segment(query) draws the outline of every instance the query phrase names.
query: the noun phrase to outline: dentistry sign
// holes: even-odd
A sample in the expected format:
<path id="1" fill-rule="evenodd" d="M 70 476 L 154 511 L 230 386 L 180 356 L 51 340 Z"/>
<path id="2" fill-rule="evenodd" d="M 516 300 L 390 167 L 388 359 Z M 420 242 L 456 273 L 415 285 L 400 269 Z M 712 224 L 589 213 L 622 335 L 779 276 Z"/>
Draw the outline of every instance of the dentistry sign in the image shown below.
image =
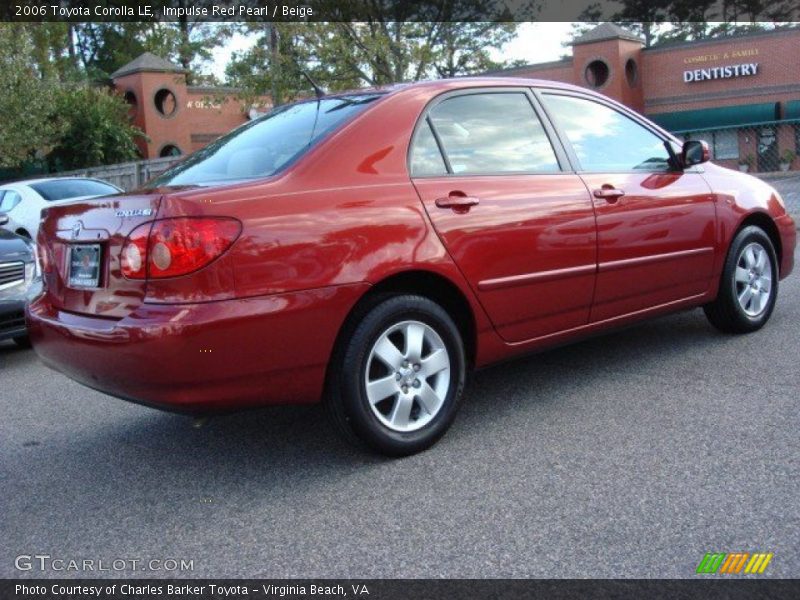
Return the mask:
<path id="1" fill-rule="evenodd" d="M 690 56 L 683 59 L 686 70 L 683 71 L 683 82 L 689 83 L 720 79 L 730 79 L 757 75 L 759 70 L 759 62 L 744 62 L 757 60 L 759 53 L 759 48 L 735 48 L 729 47 L 713 52 Z M 721 66 L 711 65 L 722 62 Z"/>
<path id="2" fill-rule="evenodd" d="M 687 70 L 683 72 L 683 79 L 685 83 L 704 81 L 708 80 L 736 78 L 756 75 L 758 72 L 759 63 L 746 63 L 715 67 L 710 67 L 691 70 Z"/>

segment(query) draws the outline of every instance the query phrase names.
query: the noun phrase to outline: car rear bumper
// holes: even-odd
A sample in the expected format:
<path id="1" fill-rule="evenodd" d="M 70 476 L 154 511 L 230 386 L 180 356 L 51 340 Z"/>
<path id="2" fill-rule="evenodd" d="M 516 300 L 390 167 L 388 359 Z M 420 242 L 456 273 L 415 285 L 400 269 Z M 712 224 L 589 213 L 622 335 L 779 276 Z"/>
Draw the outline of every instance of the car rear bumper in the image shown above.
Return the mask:
<path id="1" fill-rule="evenodd" d="M 792 272 L 794 265 L 794 256 L 797 239 L 797 232 L 796 225 L 793 219 L 790 215 L 786 214 L 775 220 L 781 240 L 782 254 L 782 258 L 780 268 L 780 279 L 784 279 Z"/>
<path id="2" fill-rule="evenodd" d="M 270 404 L 317 402 L 321 397 L 327 365 L 340 326 L 350 309 L 368 286 L 358 284 L 261 297 L 194 304 L 172 305 L 144 304 L 124 319 L 108 319 L 64 312 L 56 309 L 44 295 L 31 303 L 27 310 L 29 334 L 35 350 L 45 364 L 88 386 L 121 398 L 177 412 L 216 412 Z"/>

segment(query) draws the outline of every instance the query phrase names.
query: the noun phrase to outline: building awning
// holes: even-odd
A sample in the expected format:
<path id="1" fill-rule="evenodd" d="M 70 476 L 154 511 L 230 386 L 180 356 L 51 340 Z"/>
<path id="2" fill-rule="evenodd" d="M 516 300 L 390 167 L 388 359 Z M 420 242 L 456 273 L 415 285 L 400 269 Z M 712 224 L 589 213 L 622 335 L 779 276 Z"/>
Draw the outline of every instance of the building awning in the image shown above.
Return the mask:
<path id="1" fill-rule="evenodd" d="M 794 101 L 790 101 L 785 104 L 784 116 L 786 120 L 800 120 L 800 100 L 796 100 Z"/>
<path id="2" fill-rule="evenodd" d="M 772 123 L 779 119 L 778 103 L 765 103 L 722 107 L 654 114 L 647 115 L 651 120 L 670 132 L 675 133 L 758 125 L 766 123 Z"/>

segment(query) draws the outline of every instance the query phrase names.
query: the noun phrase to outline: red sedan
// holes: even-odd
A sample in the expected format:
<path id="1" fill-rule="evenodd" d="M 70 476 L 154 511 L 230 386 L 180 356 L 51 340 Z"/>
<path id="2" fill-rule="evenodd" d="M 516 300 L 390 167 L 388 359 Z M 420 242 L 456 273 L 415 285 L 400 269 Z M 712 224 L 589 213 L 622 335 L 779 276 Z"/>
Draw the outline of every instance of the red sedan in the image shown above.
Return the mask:
<path id="1" fill-rule="evenodd" d="M 323 97 L 281 107 L 195 153 L 138 192 L 45 209 L 38 239 L 46 291 L 28 307 L 29 334 L 43 362 L 88 386 L 116 396 L 171 410 L 210 412 L 281 403 L 326 402 L 335 423 L 349 437 L 389 455 L 409 454 L 430 446 L 449 428 L 459 407 L 468 370 L 665 313 L 702 306 L 712 323 L 725 332 L 746 333 L 763 327 L 775 306 L 779 280 L 791 273 L 797 231 L 777 192 L 756 178 L 711 164 L 703 141 L 683 143 L 618 103 L 580 88 L 550 82 L 502 78 L 465 78 Z"/>

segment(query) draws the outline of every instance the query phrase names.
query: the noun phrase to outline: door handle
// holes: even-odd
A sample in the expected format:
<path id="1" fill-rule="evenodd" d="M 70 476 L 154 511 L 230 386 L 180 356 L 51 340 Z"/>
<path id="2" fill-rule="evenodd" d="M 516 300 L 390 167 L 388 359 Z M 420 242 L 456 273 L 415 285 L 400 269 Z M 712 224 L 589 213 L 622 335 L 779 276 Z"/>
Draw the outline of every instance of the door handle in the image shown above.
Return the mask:
<path id="1" fill-rule="evenodd" d="M 479 204 L 480 202 L 479 198 L 466 195 L 462 192 L 452 192 L 446 197 L 442 197 L 435 200 L 436 206 L 440 208 L 447 208 L 466 211 L 471 207 Z"/>
<path id="2" fill-rule="evenodd" d="M 595 189 L 593 192 L 594 197 L 600 199 L 605 199 L 609 203 L 614 203 L 621 197 L 625 195 L 625 191 L 615 188 L 609 184 L 605 184 L 599 189 Z"/>

